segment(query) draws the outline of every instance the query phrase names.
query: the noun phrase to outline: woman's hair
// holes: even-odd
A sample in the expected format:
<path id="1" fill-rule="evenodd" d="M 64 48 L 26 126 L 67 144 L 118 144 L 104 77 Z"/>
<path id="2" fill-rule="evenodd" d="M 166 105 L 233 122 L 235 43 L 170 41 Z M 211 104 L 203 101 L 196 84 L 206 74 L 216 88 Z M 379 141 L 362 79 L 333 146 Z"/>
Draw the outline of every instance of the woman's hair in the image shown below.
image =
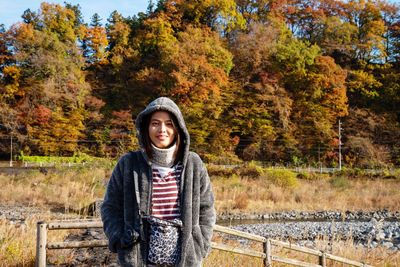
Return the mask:
<path id="1" fill-rule="evenodd" d="M 153 152 L 152 143 L 149 134 L 149 127 L 151 118 L 154 113 L 161 110 L 157 110 L 143 117 L 142 128 L 141 126 L 143 138 L 143 146 L 147 155 L 151 160 L 153 156 Z M 175 163 L 182 159 L 183 155 L 183 142 L 182 137 L 184 136 L 181 129 L 180 128 L 176 118 L 173 114 L 167 111 L 170 116 L 172 119 L 173 124 L 175 131 L 175 138 L 174 143 L 175 141 L 176 147 L 174 154 Z"/>

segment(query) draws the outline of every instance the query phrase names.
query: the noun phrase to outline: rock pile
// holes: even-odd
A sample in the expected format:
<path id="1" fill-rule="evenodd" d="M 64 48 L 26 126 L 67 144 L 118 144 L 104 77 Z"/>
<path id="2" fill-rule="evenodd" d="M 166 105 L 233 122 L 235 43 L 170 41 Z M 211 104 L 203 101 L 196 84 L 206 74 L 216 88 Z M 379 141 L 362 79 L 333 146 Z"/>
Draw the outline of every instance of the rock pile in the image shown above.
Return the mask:
<path id="1" fill-rule="evenodd" d="M 373 218 L 368 222 L 362 222 L 358 221 L 346 222 L 341 221 L 323 222 L 302 221 L 300 222 L 278 222 L 257 224 L 245 225 L 239 225 L 232 227 L 238 230 L 263 236 L 269 238 L 294 241 L 301 245 L 308 244 L 314 244 L 318 238 L 323 238 L 326 240 L 352 240 L 357 244 L 372 248 L 379 246 L 383 246 L 394 251 L 400 250 L 400 221 L 391 221 L 378 220 Z"/>
<path id="2" fill-rule="evenodd" d="M 400 211 L 394 211 L 394 212 L 383 209 L 385 210 L 371 211 L 347 211 L 343 212 L 335 211 L 298 211 L 278 212 L 263 214 L 249 214 L 243 213 L 239 214 L 225 213 L 219 215 L 219 220 L 223 221 L 236 220 L 264 220 L 268 222 L 275 221 L 297 221 L 301 220 L 308 221 L 348 221 L 352 220 L 357 221 L 368 221 L 374 218 L 378 220 L 395 220 L 400 221 Z"/>

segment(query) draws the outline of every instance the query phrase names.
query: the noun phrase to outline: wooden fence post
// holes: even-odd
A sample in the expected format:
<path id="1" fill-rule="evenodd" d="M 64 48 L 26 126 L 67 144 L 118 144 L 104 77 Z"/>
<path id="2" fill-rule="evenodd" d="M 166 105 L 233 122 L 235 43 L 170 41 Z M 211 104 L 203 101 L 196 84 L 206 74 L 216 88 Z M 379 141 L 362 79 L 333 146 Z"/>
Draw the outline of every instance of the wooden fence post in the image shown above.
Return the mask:
<path id="1" fill-rule="evenodd" d="M 265 259 L 264 260 L 264 267 L 270 267 L 272 266 L 271 251 L 271 243 L 269 239 L 267 239 L 264 243 L 264 252 L 266 255 Z"/>
<path id="2" fill-rule="evenodd" d="M 322 252 L 322 255 L 319 256 L 319 265 L 323 266 L 321 267 L 326 267 L 326 255 L 324 251 L 320 251 Z"/>
<path id="3" fill-rule="evenodd" d="M 47 224 L 44 222 L 38 222 L 37 225 L 37 235 L 36 254 L 36 261 L 35 266 L 38 267 L 45 267 L 46 265 L 46 254 L 47 234 Z"/>

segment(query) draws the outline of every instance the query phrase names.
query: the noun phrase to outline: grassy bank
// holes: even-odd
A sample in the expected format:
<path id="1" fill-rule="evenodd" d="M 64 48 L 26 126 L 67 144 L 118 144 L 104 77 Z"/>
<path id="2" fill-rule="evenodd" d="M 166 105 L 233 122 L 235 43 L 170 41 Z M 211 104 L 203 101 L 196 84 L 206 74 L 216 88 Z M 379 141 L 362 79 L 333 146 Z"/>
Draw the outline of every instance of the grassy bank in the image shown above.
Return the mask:
<path id="1" fill-rule="evenodd" d="M 216 207 L 219 213 L 240 213 L 244 212 L 261 213 L 295 210 L 305 211 L 328 210 L 346 211 L 387 209 L 394 211 L 400 209 L 400 176 L 380 176 L 363 173 L 355 173 L 350 171 L 332 174 L 324 174 L 296 173 L 289 170 L 275 169 L 265 169 L 252 165 L 229 169 L 225 169 L 210 165 L 210 172 L 213 178 L 213 186 L 216 197 Z"/>
<path id="2" fill-rule="evenodd" d="M 252 165 L 240 166 L 242 167 L 228 169 L 215 166 L 209 166 L 209 171 L 212 182 L 216 200 L 216 208 L 218 213 L 261 213 L 294 210 L 336 210 L 340 211 L 353 210 L 377 210 L 381 209 L 400 210 L 400 173 L 396 176 L 379 176 L 353 172 L 330 174 L 320 174 L 296 173 L 289 170 L 275 169 L 265 169 Z M 8 175 L 0 174 L 0 203 L 7 204 L 21 204 L 30 206 L 49 207 L 57 207 L 61 209 L 78 211 L 104 195 L 106 182 L 112 170 L 98 167 L 79 167 L 77 168 L 68 168 L 50 169 L 46 172 L 38 170 L 32 170 L 14 175 Z"/>
<path id="3" fill-rule="evenodd" d="M 299 174 L 285 170 L 264 169 L 253 165 L 246 165 L 239 168 L 223 168 L 216 166 L 209 166 L 209 172 L 212 179 L 216 200 L 217 213 L 261 213 L 291 210 L 377 210 L 385 208 L 394 211 L 399 210 L 400 204 L 400 178 L 394 175 L 381 177 L 359 173 L 338 173 L 333 175 L 323 174 Z M 110 169 L 86 166 L 81 168 L 61 169 L 44 171 L 34 170 L 13 175 L 0 174 L 0 204 L 5 205 L 20 205 L 54 209 L 62 211 L 72 211 L 82 214 L 85 207 L 104 194 L 106 181 L 110 173 Z M 11 224 L 4 219 L 0 219 L 0 266 L 33 266 L 34 262 L 36 221 L 50 218 L 43 215 L 37 215 L 27 220 L 23 226 Z M 347 243 L 336 242 L 332 248 L 332 253 L 378 266 L 400 266 L 399 253 L 393 254 L 381 249 L 363 249 L 353 245 L 351 240 Z M 213 251 L 207 260 L 205 266 L 261 266 L 262 262 L 247 257 L 235 256 L 226 252 Z M 64 251 L 62 255 L 56 262 L 68 262 L 70 255 Z M 63 239 L 66 233 L 61 231 L 57 236 L 50 237 L 59 241 Z M 325 245 L 321 240 L 321 246 Z"/>
<path id="4" fill-rule="evenodd" d="M 20 172 L 15 175 L 5 175 L 0 174 L 0 188 L 2 188 L 0 195 L 0 203 L 7 204 L 22 204 L 27 206 L 46 207 L 50 207 L 60 209 L 77 211 L 92 203 L 95 199 L 103 196 L 105 189 L 105 181 L 107 170 L 100 168 L 92 168 L 81 167 L 77 168 L 71 168 L 49 169 L 45 171 L 37 170 L 30 170 L 26 172 Z"/>

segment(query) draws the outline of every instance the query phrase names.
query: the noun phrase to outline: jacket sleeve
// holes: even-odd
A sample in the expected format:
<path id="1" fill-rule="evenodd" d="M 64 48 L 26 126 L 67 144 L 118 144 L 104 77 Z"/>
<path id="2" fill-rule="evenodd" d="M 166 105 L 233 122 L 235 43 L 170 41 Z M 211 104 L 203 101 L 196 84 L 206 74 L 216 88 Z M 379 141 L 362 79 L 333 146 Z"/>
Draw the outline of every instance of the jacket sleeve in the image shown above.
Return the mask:
<path id="1" fill-rule="evenodd" d="M 201 175 L 200 201 L 199 225 L 203 237 L 203 241 L 204 257 L 207 256 L 211 249 L 211 241 L 213 234 L 213 228 L 215 224 L 216 220 L 216 214 L 214 204 L 214 195 L 212 189 L 212 187 L 208 173 L 203 163 L 203 167 Z"/>
<path id="2" fill-rule="evenodd" d="M 103 228 L 106 235 L 109 240 L 109 248 L 111 252 L 116 252 L 123 232 L 124 227 L 123 204 L 123 175 L 122 158 L 116 166 L 113 171 L 110 179 L 108 184 L 103 203 L 101 207 L 101 216 L 103 223 Z"/>

